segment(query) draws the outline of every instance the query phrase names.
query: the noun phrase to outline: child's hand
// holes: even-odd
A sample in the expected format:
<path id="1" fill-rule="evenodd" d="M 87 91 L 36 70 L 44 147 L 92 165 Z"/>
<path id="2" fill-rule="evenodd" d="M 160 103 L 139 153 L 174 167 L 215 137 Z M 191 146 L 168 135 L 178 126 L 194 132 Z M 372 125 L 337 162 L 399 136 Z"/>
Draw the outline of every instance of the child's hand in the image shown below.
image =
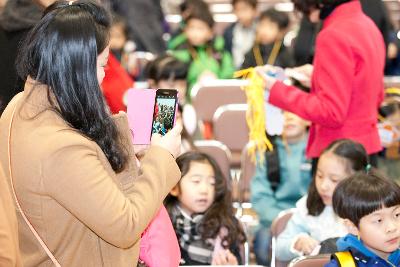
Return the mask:
<path id="1" fill-rule="evenodd" d="M 212 260 L 212 265 L 238 265 L 237 259 L 236 258 L 230 251 L 226 249 L 227 250 L 221 250 L 217 252 L 214 256 Z"/>
<path id="2" fill-rule="evenodd" d="M 309 236 L 300 236 L 297 240 L 294 246 L 295 250 L 303 252 L 305 255 L 309 255 L 315 248 L 315 247 L 319 245 L 319 241 L 316 240 Z"/>
<path id="3" fill-rule="evenodd" d="M 275 76 L 273 75 L 276 71 L 276 67 L 275 67 L 271 65 L 266 65 L 258 67 L 255 68 L 258 74 L 263 78 L 264 82 L 264 87 L 266 91 L 269 91 L 277 80 Z M 268 74 L 269 72 L 270 74 L 270 75 Z"/>
<path id="4" fill-rule="evenodd" d="M 200 83 L 205 81 L 218 79 L 218 78 L 215 73 L 212 72 L 208 70 L 206 70 L 204 71 L 200 74 L 198 78 L 198 82 L 200 82 Z"/>

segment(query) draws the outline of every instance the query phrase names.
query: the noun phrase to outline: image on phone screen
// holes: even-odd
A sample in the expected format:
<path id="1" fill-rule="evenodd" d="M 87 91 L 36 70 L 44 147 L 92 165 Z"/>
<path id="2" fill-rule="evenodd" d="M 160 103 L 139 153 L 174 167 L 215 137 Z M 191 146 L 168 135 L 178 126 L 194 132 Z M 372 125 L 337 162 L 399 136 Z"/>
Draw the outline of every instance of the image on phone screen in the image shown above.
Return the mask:
<path id="1" fill-rule="evenodd" d="M 167 90 L 170 91 L 175 91 L 175 94 L 166 92 L 165 93 L 166 89 L 162 95 L 157 92 L 155 102 L 153 118 L 152 129 L 152 134 L 157 133 L 161 135 L 165 135 L 169 130 L 173 128 L 174 124 L 175 114 L 176 103 L 177 99 L 175 90 Z"/>

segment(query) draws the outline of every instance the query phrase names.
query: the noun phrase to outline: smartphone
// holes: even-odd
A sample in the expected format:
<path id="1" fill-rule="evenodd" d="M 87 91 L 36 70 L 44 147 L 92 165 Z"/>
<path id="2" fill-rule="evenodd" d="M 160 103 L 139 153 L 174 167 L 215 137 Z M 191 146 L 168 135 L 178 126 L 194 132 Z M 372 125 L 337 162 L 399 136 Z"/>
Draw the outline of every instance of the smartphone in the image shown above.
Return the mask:
<path id="1" fill-rule="evenodd" d="M 168 131 L 172 129 L 175 123 L 175 116 L 177 104 L 177 90 L 173 89 L 158 89 L 156 92 L 154 107 L 153 116 L 152 128 L 151 132 L 152 134 L 157 133 L 161 135 L 165 135 Z"/>

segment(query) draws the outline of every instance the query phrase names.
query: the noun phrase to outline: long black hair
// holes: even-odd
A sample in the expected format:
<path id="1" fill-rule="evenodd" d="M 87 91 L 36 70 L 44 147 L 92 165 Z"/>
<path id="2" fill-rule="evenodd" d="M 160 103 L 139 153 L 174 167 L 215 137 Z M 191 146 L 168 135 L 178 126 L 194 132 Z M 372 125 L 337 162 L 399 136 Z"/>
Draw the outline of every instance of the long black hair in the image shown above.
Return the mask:
<path id="1" fill-rule="evenodd" d="M 46 9 L 42 18 L 39 22 L 29 33 L 21 46 L 17 62 L 18 75 L 25 81 L 29 76 L 39 83 L 48 85 L 48 98 L 54 110 L 73 128 L 85 136 L 97 143 L 105 154 L 114 171 L 119 172 L 123 170 L 127 161 L 127 153 L 123 149 L 117 128 L 106 106 L 97 77 L 97 56 L 107 47 L 109 39 L 110 17 L 106 10 L 94 2 L 86 0 L 71 2 L 57 1 Z M 55 97 L 56 103 L 52 100 L 51 95 Z"/>
<path id="2" fill-rule="evenodd" d="M 179 156 L 176 160 L 178 166 L 181 171 L 181 175 L 182 177 L 189 173 L 191 162 L 198 162 L 210 164 L 213 169 L 215 177 L 215 192 L 214 201 L 205 213 L 199 230 L 203 240 L 217 237 L 222 226 L 226 227 L 229 233 L 223 238 L 222 242 L 223 246 L 230 247 L 236 244 L 241 244 L 245 242 L 246 238 L 245 234 L 237 219 L 234 216 L 231 194 L 228 188 L 227 181 L 216 161 L 211 157 L 205 153 L 194 151 L 190 151 Z M 170 194 L 165 199 L 164 204 L 169 212 L 171 213 L 172 208 L 179 202 L 178 198 Z"/>
<path id="3" fill-rule="evenodd" d="M 356 142 L 349 139 L 340 139 L 333 142 L 321 153 L 320 157 L 328 152 L 333 154 L 345 160 L 349 172 L 356 172 L 366 170 L 368 163 L 368 155 L 365 149 L 362 144 Z M 317 216 L 321 214 L 325 207 L 325 205 L 318 192 L 316 186 L 316 173 L 314 173 L 312 182 L 310 184 L 308 192 L 307 201 L 307 207 L 309 215 Z"/>

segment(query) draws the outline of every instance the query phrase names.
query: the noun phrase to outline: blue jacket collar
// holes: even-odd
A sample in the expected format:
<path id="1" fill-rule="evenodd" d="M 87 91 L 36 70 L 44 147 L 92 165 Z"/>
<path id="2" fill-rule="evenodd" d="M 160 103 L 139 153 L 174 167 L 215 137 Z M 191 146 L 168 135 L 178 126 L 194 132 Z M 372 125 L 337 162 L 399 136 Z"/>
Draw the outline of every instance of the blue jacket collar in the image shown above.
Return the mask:
<path id="1" fill-rule="evenodd" d="M 337 242 L 337 247 L 339 251 L 354 250 L 354 249 L 359 252 L 366 257 L 370 259 L 379 259 L 384 260 L 364 246 L 361 240 L 359 240 L 356 236 L 349 234 L 344 237 L 340 238 Z M 395 266 L 399 266 L 400 264 L 400 249 L 397 249 L 397 250 L 390 254 L 388 259 L 390 263 L 394 264 Z"/>

